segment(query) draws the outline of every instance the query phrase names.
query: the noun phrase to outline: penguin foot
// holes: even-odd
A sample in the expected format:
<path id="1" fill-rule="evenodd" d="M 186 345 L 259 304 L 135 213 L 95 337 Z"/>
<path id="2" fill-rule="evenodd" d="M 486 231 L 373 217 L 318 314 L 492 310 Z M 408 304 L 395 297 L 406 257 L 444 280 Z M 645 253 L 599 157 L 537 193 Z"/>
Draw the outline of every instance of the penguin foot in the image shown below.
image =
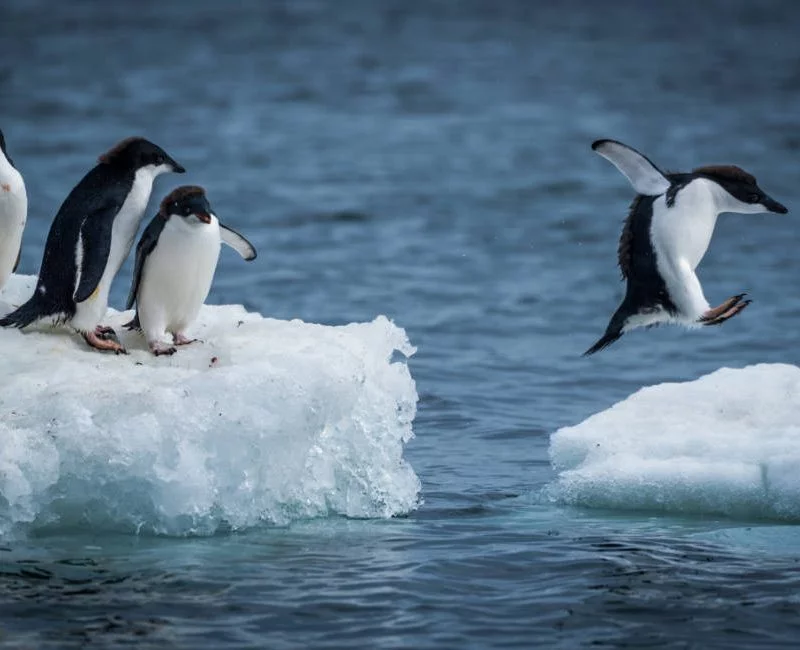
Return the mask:
<path id="1" fill-rule="evenodd" d="M 116 354 L 127 354 L 126 350 L 119 340 L 113 329 L 109 327 L 102 327 L 98 326 L 95 331 L 83 333 L 84 340 L 93 348 L 103 351 L 112 351 Z"/>
<path id="2" fill-rule="evenodd" d="M 717 307 L 709 310 L 702 316 L 700 317 L 699 322 L 706 326 L 722 324 L 742 311 L 751 303 L 751 300 L 742 300 L 746 294 L 739 294 L 730 298 Z"/>
<path id="3" fill-rule="evenodd" d="M 112 327 L 108 326 L 102 326 L 98 325 L 95 329 L 94 333 L 102 340 L 107 341 L 113 341 L 120 344 L 119 339 L 115 331 Z"/>
<path id="4" fill-rule="evenodd" d="M 195 342 L 199 339 L 190 339 L 186 338 L 183 334 L 179 333 L 173 335 L 173 339 L 174 345 L 178 346 L 187 345 Z"/>
<path id="5" fill-rule="evenodd" d="M 177 348 L 173 346 L 166 346 L 156 342 L 150 344 L 150 349 L 152 353 L 156 356 L 171 356 L 177 352 Z"/>

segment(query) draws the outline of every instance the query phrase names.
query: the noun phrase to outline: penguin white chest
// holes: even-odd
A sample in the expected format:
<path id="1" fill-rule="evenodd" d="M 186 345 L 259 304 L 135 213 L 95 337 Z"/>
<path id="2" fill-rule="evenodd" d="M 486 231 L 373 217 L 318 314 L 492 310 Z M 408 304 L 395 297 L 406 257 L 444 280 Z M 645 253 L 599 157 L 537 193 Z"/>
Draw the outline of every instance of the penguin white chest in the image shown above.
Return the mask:
<path id="1" fill-rule="evenodd" d="M 209 224 L 189 222 L 173 215 L 167 222 L 159 236 L 157 244 L 145 262 L 137 298 L 137 306 L 141 325 L 148 341 L 157 340 L 167 332 L 180 333 L 193 322 L 209 293 L 219 257 L 221 244 L 218 220 L 213 215 Z"/>
<path id="2" fill-rule="evenodd" d="M 677 192 L 673 205 L 668 207 L 664 195 L 654 202 L 651 230 L 651 238 L 658 257 L 664 262 L 669 263 L 684 261 L 694 270 L 698 265 L 707 251 L 716 223 L 718 212 L 712 189 L 706 179 L 696 179 Z"/>
<path id="3" fill-rule="evenodd" d="M 19 252 L 27 215 L 27 197 L 25 185 L 21 175 L 11 164 L 0 155 L 0 221 L 0 289 L 4 286 L 13 269 Z"/>
<path id="4" fill-rule="evenodd" d="M 154 179 L 147 169 L 141 169 L 136 172 L 135 179 L 130 192 L 114 220 L 109 257 L 104 275 L 101 284 L 108 279 L 108 285 L 119 270 L 131 249 L 151 194 Z"/>
<path id="5" fill-rule="evenodd" d="M 81 331 L 90 331 L 99 323 L 106 313 L 111 284 L 129 253 L 149 199 L 155 178 L 153 172 L 147 168 L 141 168 L 136 172 L 131 189 L 113 221 L 109 254 L 104 272 L 93 294 L 85 301 L 76 303 L 76 312 L 72 319 L 72 326 Z M 82 258 L 78 252 L 81 248 L 80 239 L 76 248 L 76 262 L 80 273 Z M 77 288 L 79 280 L 75 282 Z"/>

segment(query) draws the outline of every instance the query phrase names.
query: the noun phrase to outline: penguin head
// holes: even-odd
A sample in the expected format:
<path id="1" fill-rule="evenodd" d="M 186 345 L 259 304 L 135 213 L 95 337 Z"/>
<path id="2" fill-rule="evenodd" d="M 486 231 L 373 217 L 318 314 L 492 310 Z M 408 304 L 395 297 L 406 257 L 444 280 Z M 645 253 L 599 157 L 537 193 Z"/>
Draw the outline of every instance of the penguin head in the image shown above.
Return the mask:
<path id="1" fill-rule="evenodd" d="M 707 179 L 715 183 L 721 190 L 718 194 L 718 200 L 722 211 L 741 213 L 758 213 L 769 212 L 785 214 L 789 211 L 785 206 L 771 198 L 758 186 L 755 177 L 736 166 L 710 166 L 695 169 L 693 174 Z"/>
<path id="2" fill-rule="evenodd" d="M 171 157 L 159 146 L 141 137 L 130 137 L 121 141 L 107 152 L 101 155 L 97 161 L 101 164 L 113 165 L 136 171 L 140 169 L 149 169 L 154 176 L 167 172 L 184 173 L 185 169 Z"/>
<path id="3" fill-rule="evenodd" d="M 176 218 L 181 219 L 190 225 L 201 226 L 210 224 L 215 217 L 213 210 L 208 201 L 204 189 L 198 186 L 182 186 L 175 189 L 163 199 L 159 212 L 164 219 Z"/>

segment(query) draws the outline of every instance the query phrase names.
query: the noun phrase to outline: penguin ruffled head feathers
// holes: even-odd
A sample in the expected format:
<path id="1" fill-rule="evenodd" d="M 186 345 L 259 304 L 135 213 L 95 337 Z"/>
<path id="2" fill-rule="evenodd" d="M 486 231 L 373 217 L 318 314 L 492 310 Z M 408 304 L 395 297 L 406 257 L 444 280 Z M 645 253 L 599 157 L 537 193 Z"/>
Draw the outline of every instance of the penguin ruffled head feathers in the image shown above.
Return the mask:
<path id="1" fill-rule="evenodd" d="M 182 186 L 175 189 L 162 200 L 159 211 L 162 218 L 167 219 L 174 216 L 190 221 L 199 221 L 206 224 L 210 224 L 213 211 L 207 199 L 204 188 L 197 186 Z"/>
<path id="2" fill-rule="evenodd" d="M 167 172 L 184 173 L 185 169 L 171 157 L 160 147 L 144 138 L 136 136 L 124 139 L 98 158 L 98 163 L 122 167 L 135 170 L 151 167 L 155 173 Z"/>

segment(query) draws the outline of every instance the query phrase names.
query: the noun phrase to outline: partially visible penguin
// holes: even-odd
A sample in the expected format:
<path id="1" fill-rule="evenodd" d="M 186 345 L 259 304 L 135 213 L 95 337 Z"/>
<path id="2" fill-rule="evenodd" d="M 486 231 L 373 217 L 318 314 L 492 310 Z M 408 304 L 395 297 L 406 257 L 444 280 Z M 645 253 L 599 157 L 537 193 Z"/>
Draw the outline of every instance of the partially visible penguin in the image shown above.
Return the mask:
<path id="1" fill-rule="evenodd" d="M 141 137 L 133 137 L 123 140 L 99 158 L 98 162 L 72 190 L 61 206 L 51 226 L 46 242 L 39 277 L 32 297 L 24 304 L 1 320 L 0 326 L 21 328 L 43 319 L 67 324 L 82 334 L 88 344 L 97 349 L 125 353 L 124 349 L 112 328 L 99 325 L 106 313 L 109 291 L 113 280 L 130 251 L 150 197 L 155 178 L 165 172 L 184 173 L 184 169 L 160 147 Z"/>
<path id="2" fill-rule="evenodd" d="M 719 325 L 739 313 L 751 302 L 741 294 L 731 297 L 715 308 L 709 305 L 695 271 L 709 245 L 718 215 L 724 212 L 747 213 L 771 212 L 785 214 L 788 209 L 765 194 L 753 176 L 736 166 L 726 165 L 700 167 L 689 173 L 663 173 L 646 157 L 620 142 L 606 139 L 593 142 L 592 149 L 615 165 L 628 179 L 637 193 L 624 226 L 618 249 L 618 261 L 623 277 L 627 282 L 625 297 L 611 319 L 603 336 L 583 354 L 590 355 L 610 345 L 627 332 L 636 328 L 671 322 L 690 326 Z"/>
<path id="3" fill-rule="evenodd" d="M 27 212 L 27 197 L 25 183 L 20 173 L 15 167 L 11 158 L 8 153 L 4 136 L 0 130 L 0 290 L 4 287 L 11 273 L 17 269 L 20 257 L 22 236 L 26 224 Z"/>
<path id="4" fill-rule="evenodd" d="M 129 310 L 136 302 L 136 316 L 126 327 L 143 331 L 150 349 L 156 355 L 170 355 L 176 352 L 176 346 L 194 342 L 186 336 L 186 330 L 196 318 L 209 292 L 223 242 L 234 248 L 247 262 L 256 258 L 256 249 L 241 235 L 220 223 L 209 203 L 203 188 L 196 186 L 183 186 L 177 188 L 164 198 L 158 212 L 146 228 L 137 246 L 135 269 L 127 304 Z"/>

